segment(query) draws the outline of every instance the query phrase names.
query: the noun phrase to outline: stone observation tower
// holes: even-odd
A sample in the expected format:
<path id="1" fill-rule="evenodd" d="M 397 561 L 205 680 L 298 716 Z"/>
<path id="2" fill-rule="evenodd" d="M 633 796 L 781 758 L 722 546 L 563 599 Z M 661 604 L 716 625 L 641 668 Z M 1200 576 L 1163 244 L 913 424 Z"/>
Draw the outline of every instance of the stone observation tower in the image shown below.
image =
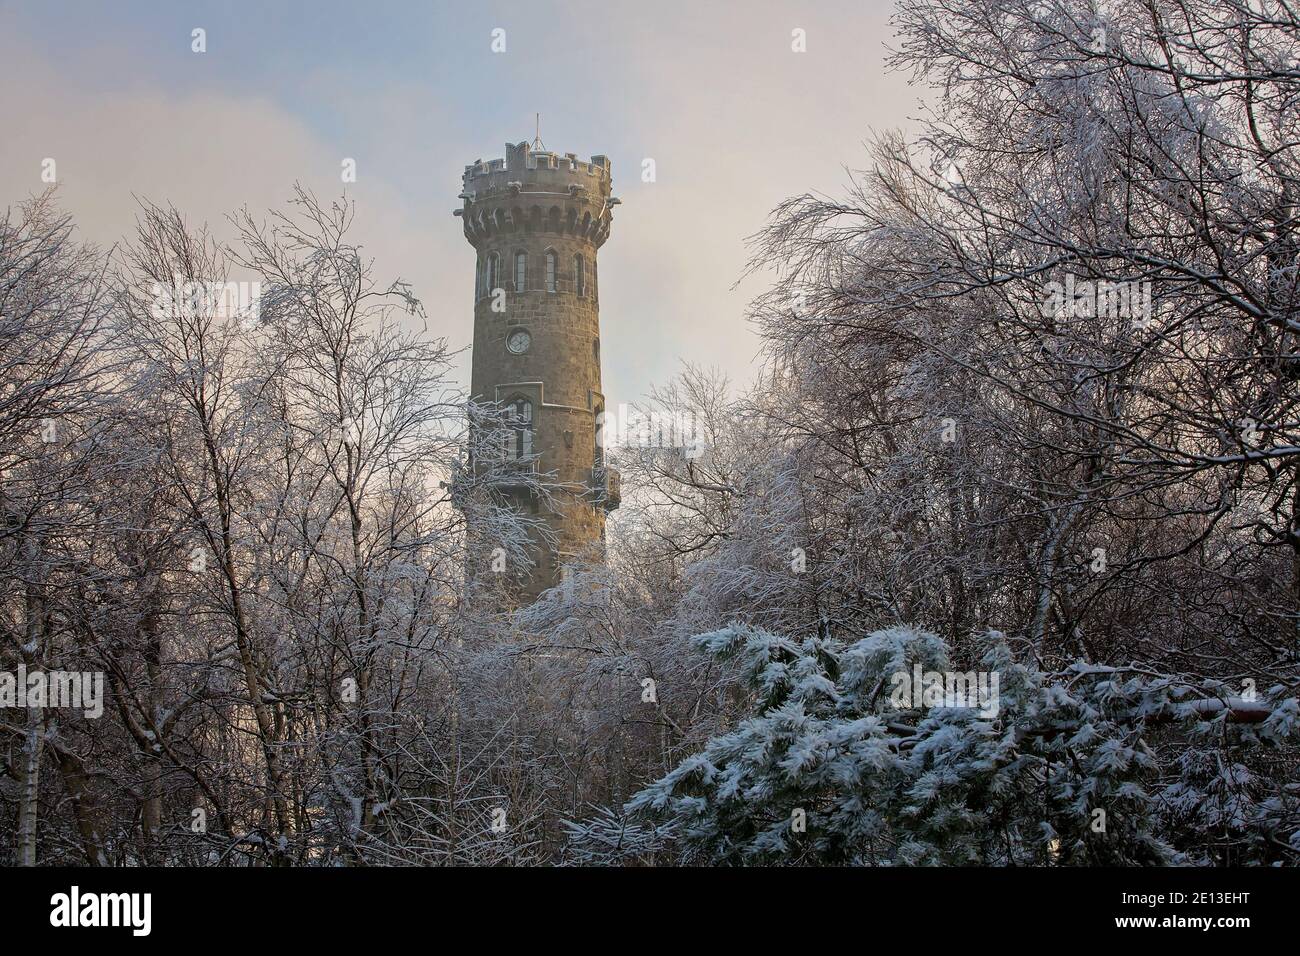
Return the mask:
<path id="1" fill-rule="evenodd" d="M 609 235 L 613 205 L 609 159 L 599 155 L 584 163 L 571 154 L 559 155 L 522 144 L 506 146 L 506 157 L 466 166 L 459 210 L 465 236 L 476 251 L 471 396 L 476 403 L 496 403 L 509 424 L 498 461 L 489 463 L 507 476 L 500 487 L 513 507 L 544 522 L 551 534 L 533 534 L 531 545 L 532 569 L 510 572 L 511 587 L 524 601 L 559 583 L 568 560 L 603 556 L 605 515 L 619 504 L 618 475 L 606 466 L 597 439 L 597 416 L 604 412 L 600 367 L 598 251 Z M 548 504 L 522 482 L 510 482 L 511 473 L 531 478 L 533 473 L 554 487 Z M 483 556 L 470 554 L 472 565 L 484 565 Z"/>

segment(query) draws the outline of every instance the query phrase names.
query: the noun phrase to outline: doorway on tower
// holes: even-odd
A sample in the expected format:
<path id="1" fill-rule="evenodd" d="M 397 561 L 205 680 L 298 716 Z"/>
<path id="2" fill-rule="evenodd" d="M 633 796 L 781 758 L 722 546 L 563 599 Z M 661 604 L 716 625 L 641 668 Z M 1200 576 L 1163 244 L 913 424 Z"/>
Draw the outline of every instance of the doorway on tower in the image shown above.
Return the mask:
<path id="1" fill-rule="evenodd" d="M 541 383 L 514 383 L 497 387 L 494 406 L 497 431 L 495 437 L 495 464 L 501 472 L 506 485 L 511 485 L 510 475 L 528 478 L 530 486 L 539 475 L 542 449 L 538 440 L 538 417 L 542 404 Z"/>
<path id="2" fill-rule="evenodd" d="M 534 406 L 530 400 L 522 396 L 516 396 L 508 402 L 505 408 L 505 421 L 507 426 L 505 438 L 505 457 L 509 460 L 519 461 L 528 459 L 533 455 L 534 437 Z"/>

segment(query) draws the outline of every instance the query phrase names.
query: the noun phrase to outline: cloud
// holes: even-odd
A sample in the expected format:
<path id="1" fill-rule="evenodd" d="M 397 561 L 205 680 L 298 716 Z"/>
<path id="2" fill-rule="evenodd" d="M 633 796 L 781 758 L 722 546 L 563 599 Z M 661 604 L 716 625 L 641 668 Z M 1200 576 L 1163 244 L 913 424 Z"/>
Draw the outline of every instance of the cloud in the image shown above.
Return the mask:
<path id="1" fill-rule="evenodd" d="M 235 238 L 225 217 L 246 205 L 256 215 L 283 206 L 298 181 L 327 201 L 346 194 L 358 205 L 354 238 L 375 261 L 375 279 L 386 283 L 400 274 L 427 298 L 431 331 L 465 345 L 471 330 L 467 295 L 472 279 L 460 281 L 472 266 L 448 197 L 438 208 L 446 221 L 430 222 L 429 210 L 412 204 L 400 188 L 379 172 L 385 152 L 370 141 L 329 142 L 280 105 L 264 97 L 209 90 L 172 91 L 142 87 L 104 91 L 22 47 L 21 38 L 9 32 L 0 41 L 0 61 L 26 81 L 24 96 L 0 99 L 0 173 L 6 185 L 5 203 L 16 203 L 47 188 L 41 177 L 43 159 L 55 159 L 61 206 L 73 215 L 82 238 L 107 248 L 131 233 L 138 209 L 135 197 L 176 204 L 194 224 L 206 222 L 219 239 Z M 344 157 L 357 159 L 358 182 L 344 186 L 340 174 Z M 395 124 L 400 118 L 391 99 L 382 119 Z"/>
<path id="2" fill-rule="evenodd" d="M 464 164 L 503 154 L 504 143 L 530 137 L 532 112 L 541 111 L 543 140 L 554 150 L 611 156 L 616 194 L 624 200 L 600 260 L 604 380 L 609 402 L 633 401 L 675 373 L 681 360 L 720 367 L 739 383 L 748 380 L 759 343 L 744 319 L 745 304 L 761 290 L 761 279 L 733 289 L 746 260 L 745 238 L 761 227 L 769 210 L 788 194 L 840 190 L 871 129 L 903 124 L 913 98 L 900 77 L 881 74 L 888 5 L 854 2 L 709 4 L 665 3 L 650 6 L 567 3 L 447 12 L 381 10 L 363 30 L 359 9 L 285 8 L 242 42 L 238 17 L 218 8 L 205 11 L 211 53 L 188 54 L 188 28 L 170 12 L 123 7 L 98 45 L 94 37 L 107 15 L 93 6 L 64 26 L 32 13 L 9 19 L 0 35 L 0 58 L 11 94 L 0 100 L 0 171 L 9 203 L 41 190 L 41 159 L 56 159 L 62 201 L 88 239 L 108 245 L 132 230 L 136 195 L 174 204 L 228 237 L 222 217 L 246 204 L 255 211 L 281 206 L 298 180 L 325 199 L 340 196 L 339 164 L 345 156 L 357 160 L 356 236 L 375 260 L 377 280 L 403 276 L 426 302 L 432 331 L 463 347 L 472 335 L 473 254 L 451 214 Z M 509 53 L 495 57 L 488 51 L 489 30 L 499 23 L 509 30 Z M 807 53 L 789 48 L 795 26 L 807 31 Z M 656 182 L 641 182 L 642 159 L 656 160 Z"/>

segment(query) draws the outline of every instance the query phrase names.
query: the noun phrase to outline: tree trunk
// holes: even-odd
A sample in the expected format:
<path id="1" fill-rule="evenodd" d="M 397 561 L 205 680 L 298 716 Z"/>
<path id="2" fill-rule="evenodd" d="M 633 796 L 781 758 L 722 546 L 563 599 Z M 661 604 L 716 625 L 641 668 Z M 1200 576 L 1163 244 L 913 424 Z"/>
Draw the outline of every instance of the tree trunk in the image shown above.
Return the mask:
<path id="1" fill-rule="evenodd" d="M 36 833 L 37 829 L 40 767 L 43 742 L 41 712 L 40 708 L 28 707 L 27 712 L 27 721 L 19 773 L 19 799 L 17 837 L 17 865 L 22 866 L 35 866 L 37 861 Z"/>

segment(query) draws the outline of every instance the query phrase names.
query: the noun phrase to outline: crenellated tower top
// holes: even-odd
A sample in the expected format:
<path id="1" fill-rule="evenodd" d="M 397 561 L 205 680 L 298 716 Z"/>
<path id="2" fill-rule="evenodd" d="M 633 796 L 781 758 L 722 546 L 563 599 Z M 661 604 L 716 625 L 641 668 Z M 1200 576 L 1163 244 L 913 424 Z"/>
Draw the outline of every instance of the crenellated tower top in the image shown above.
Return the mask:
<path id="1" fill-rule="evenodd" d="M 613 207 L 621 202 L 611 195 L 612 180 L 608 156 L 595 155 L 588 161 L 579 160 L 576 155 L 532 150 L 527 142 L 506 145 L 506 158 L 475 162 L 465 167 L 461 198 L 464 205 L 453 213 L 463 219 L 465 237 L 478 249 L 518 233 L 550 233 L 588 241 L 597 248 L 608 238 Z"/>

